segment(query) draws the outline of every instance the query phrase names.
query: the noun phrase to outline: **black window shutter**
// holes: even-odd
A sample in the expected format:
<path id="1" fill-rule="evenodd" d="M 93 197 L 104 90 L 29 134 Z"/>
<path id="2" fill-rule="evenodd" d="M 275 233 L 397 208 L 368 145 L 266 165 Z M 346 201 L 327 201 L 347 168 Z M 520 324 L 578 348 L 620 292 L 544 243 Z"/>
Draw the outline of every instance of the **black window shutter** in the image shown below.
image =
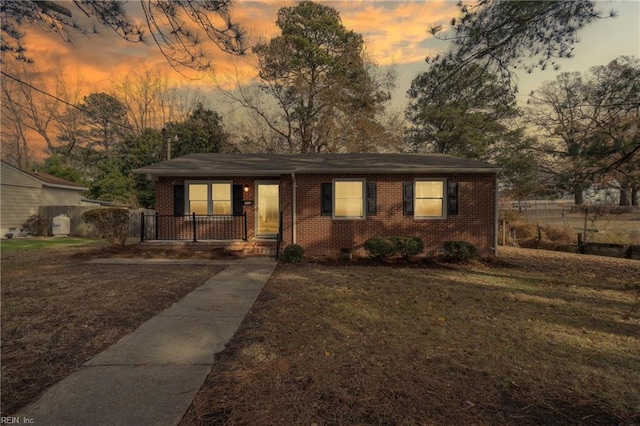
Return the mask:
<path id="1" fill-rule="evenodd" d="M 232 208 L 232 212 L 233 216 L 243 216 L 243 185 L 233 185 L 232 197 L 233 203 Z"/>
<path id="2" fill-rule="evenodd" d="M 414 186 L 413 182 L 403 182 L 403 215 L 414 215 Z"/>
<path id="3" fill-rule="evenodd" d="M 366 214 L 372 216 L 377 214 L 377 190 L 375 182 L 367 182 L 366 205 Z"/>
<path id="4" fill-rule="evenodd" d="M 185 185 L 173 185 L 174 207 L 174 216 L 184 216 L 185 212 Z"/>
<path id="5" fill-rule="evenodd" d="M 326 216 L 332 216 L 332 183 L 321 183 L 321 215 Z"/>
<path id="6" fill-rule="evenodd" d="M 458 215 L 458 182 L 448 182 L 448 191 L 447 195 L 448 209 L 448 215 Z"/>

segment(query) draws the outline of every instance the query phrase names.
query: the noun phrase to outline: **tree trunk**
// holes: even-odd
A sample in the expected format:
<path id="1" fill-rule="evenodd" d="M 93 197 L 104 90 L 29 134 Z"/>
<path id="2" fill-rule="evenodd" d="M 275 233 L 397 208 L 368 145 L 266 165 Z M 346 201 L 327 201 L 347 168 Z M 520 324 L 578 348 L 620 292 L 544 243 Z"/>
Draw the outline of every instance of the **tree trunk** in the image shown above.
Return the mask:
<path id="1" fill-rule="evenodd" d="M 583 185 L 579 183 L 574 186 L 574 199 L 575 205 L 581 205 L 584 203 L 583 190 Z"/>
<path id="2" fill-rule="evenodd" d="M 630 190 L 630 186 L 625 183 L 621 185 L 620 189 L 619 206 L 630 206 L 631 204 Z"/>
<path id="3" fill-rule="evenodd" d="M 638 185 L 633 185 L 631 189 L 631 205 L 637 207 L 638 205 L 638 192 L 640 188 Z"/>

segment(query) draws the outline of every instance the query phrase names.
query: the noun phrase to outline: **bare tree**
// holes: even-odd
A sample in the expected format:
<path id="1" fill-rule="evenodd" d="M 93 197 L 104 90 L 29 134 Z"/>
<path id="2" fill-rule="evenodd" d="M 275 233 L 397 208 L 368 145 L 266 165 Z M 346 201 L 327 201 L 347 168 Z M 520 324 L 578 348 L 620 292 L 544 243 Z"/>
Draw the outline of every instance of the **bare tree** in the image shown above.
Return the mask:
<path id="1" fill-rule="evenodd" d="M 2 93 L 2 97 L 1 108 L 2 106 L 1 123 L 2 159 L 7 162 L 21 169 L 26 169 L 30 161 L 30 151 L 27 136 L 28 128 L 24 121 L 25 116 L 22 112 L 20 104 L 13 102 L 19 96 L 16 92 L 15 85 L 11 85 L 7 79 L 0 79 Z"/>
<path id="2" fill-rule="evenodd" d="M 53 136 L 53 130 L 60 107 L 60 102 L 56 98 L 46 94 L 38 88 L 44 86 L 39 69 L 28 67 L 23 63 L 12 61 L 3 66 L 2 91 L 3 132 L 10 142 L 9 145 L 14 145 L 16 149 L 12 151 L 17 155 L 16 160 L 21 167 L 27 166 L 30 151 L 29 140 L 39 137 L 51 151 L 55 145 L 55 140 Z M 32 141 L 31 145 L 35 145 L 37 141 Z"/>
<path id="3" fill-rule="evenodd" d="M 115 82 L 111 90 L 111 94 L 122 102 L 126 107 L 128 119 L 136 134 L 141 134 L 145 129 L 152 128 L 158 129 L 163 127 L 164 123 L 169 120 L 174 106 L 167 102 L 169 86 L 168 79 L 161 75 L 160 72 L 151 70 L 145 66 L 141 69 L 133 69 L 119 81 Z"/>
<path id="4" fill-rule="evenodd" d="M 76 76 L 76 79 L 72 81 L 69 74 L 64 72 L 64 67 L 62 63 L 58 63 L 56 67 L 56 96 L 60 99 L 63 104 L 56 119 L 57 136 L 56 134 L 57 144 L 54 152 L 58 154 L 62 162 L 67 166 L 71 164 L 72 158 L 75 152 L 78 147 L 83 147 L 87 144 L 82 134 L 83 118 L 82 111 L 75 106 L 81 104 L 83 93 L 83 89 L 86 85 L 81 76 Z"/>
<path id="5" fill-rule="evenodd" d="M 616 180 L 621 190 L 639 185 L 640 177 L 637 171 L 638 159 L 640 155 L 640 92 L 638 84 L 640 80 L 640 62 L 637 58 L 621 57 L 604 66 L 592 67 L 589 73 L 561 73 L 555 81 L 546 83 L 531 96 L 529 118 L 547 137 L 547 141 L 542 147 L 542 153 L 548 157 L 550 166 L 549 171 L 556 176 L 558 188 L 571 190 L 575 195 L 576 204 L 581 204 L 583 190 L 593 182 L 607 178 Z"/>

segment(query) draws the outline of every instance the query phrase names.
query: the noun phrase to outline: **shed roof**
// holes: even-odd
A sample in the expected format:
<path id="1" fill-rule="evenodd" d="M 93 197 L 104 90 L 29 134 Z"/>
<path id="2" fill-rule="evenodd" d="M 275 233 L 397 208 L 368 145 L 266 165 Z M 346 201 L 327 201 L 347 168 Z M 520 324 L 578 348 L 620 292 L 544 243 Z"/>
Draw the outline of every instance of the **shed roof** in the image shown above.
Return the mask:
<path id="1" fill-rule="evenodd" d="M 64 187 L 69 189 L 84 190 L 89 189 L 78 184 L 58 177 L 50 174 L 37 171 L 26 171 L 24 172 L 32 176 L 41 181 L 49 186 Z"/>
<path id="2" fill-rule="evenodd" d="M 3 169 L 7 167 L 16 171 L 17 175 L 25 177 L 29 181 L 36 183 L 40 187 L 43 185 L 49 187 L 61 188 L 82 191 L 87 190 L 88 188 L 67 180 L 46 173 L 35 171 L 28 171 L 20 169 L 4 161 L 0 161 Z"/>
<path id="3" fill-rule="evenodd" d="M 191 154 L 133 170 L 137 173 L 155 176 L 259 176 L 287 174 L 321 174 L 328 173 L 361 174 L 371 173 L 386 174 L 444 173 L 497 173 L 500 169 L 493 165 L 482 161 L 467 159 L 441 154 L 260 154 L 230 154 L 209 153 L 205 154 Z"/>

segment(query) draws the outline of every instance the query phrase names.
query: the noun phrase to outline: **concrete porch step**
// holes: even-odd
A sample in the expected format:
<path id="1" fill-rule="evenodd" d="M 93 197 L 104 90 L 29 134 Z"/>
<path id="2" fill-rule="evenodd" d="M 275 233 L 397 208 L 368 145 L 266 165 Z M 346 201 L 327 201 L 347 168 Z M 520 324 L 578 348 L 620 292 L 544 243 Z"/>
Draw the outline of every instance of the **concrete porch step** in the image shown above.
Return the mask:
<path id="1" fill-rule="evenodd" d="M 230 240 L 226 241 L 216 240 L 204 240 L 196 242 L 190 241 L 158 240 L 146 240 L 141 243 L 148 247 L 152 247 L 168 249 L 174 248 L 175 249 L 196 250 L 200 251 L 217 250 L 225 251 L 243 255 L 271 256 L 275 256 L 276 252 L 276 240 L 266 239 L 252 240 L 247 241 L 237 240 Z"/>

